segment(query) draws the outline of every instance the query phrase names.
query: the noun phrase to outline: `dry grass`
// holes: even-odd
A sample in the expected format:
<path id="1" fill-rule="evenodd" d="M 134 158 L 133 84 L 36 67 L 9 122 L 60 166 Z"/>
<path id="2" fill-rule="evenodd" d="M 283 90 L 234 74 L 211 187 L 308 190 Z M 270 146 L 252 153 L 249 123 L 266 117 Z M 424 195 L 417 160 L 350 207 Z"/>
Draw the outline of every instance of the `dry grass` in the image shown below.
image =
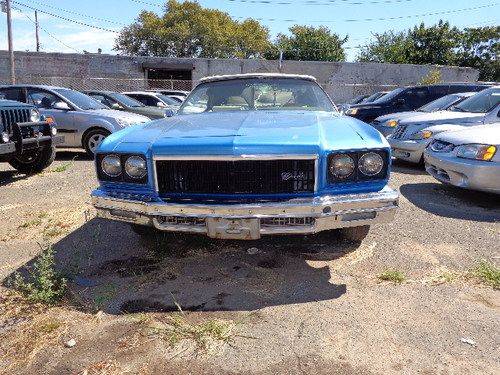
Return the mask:
<path id="1" fill-rule="evenodd" d="M 93 364 L 81 371 L 76 374 L 80 375 L 121 375 L 126 373 L 117 363 L 115 360 L 109 360 L 105 361 L 100 361 Z"/>

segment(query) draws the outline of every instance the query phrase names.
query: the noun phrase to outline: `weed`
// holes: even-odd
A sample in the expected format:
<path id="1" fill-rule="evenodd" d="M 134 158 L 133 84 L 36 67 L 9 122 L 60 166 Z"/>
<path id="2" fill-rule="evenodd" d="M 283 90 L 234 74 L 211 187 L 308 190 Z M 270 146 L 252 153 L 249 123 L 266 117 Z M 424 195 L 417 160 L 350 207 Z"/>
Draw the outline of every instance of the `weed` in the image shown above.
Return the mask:
<path id="1" fill-rule="evenodd" d="M 94 299 L 93 300 L 93 304 L 96 310 L 100 310 L 105 304 L 109 303 L 115 295 L 117 290 L 115 286 L 110 284 L 104 286 L 99 289 Z"/>
<path id="2" fill-rule="evenodd" d="M 42 223 L 42 220 L 39 218 L 34 219 L 23 223 L 17 228 L 28 228 L 38 226 Z"/>
<path id="3" fill-rule="evenodd" d="M 76 155 L 72 160 L 57 167 L 51 170 L 51 172 L 55 172 L 57 173 L 64 172 L 73 165 L 75 160 L 77 157 Z"/>
<path id="4" fill-rule="evenodd" d="M 28 268 L 28 272 L 32 281 L 28 281 L 16 271 L 12 282 L 12 286 L 31 302 L 36 303 L 40 303 L 53 304 L 62 298 L 66 288 L 66 280 L 59 275 L 55 270 L 55 263 L 54 256 L 55 252 L 52 246 L 48 245 L 47 247 L 43 248 L 41 253 L 32 266 Z"/>
<path id="5" fill-rule="evenodd" d="M 500 268 L 494 264 L 486 261 L 482 261 L 476 266 L 471 270 L 470 274 L 475 277 L 476 277 L 483 283 L 496 289 L 500 289 Z"/>
<path id="6" fill-rule="evenodd" d="M 384 272 L 378 276 L 381 280 L 385 281 L 389 281 L 397 283 L 402 283 L 405 279 L 405 277 L 401 272 L 397 271 L 386 271 Z"/>
<path id="7" fill-rule="evenodd" d="M 43 322 L 37 327 L 39 331 L 40 332 L 44 334 L 49 334 L 57 330 L 61 326 L 61 322 L 55 319 L 50 319 L 48 320 Z"/>
<path id="8" fill-rule="evenodd" d="M 437 84 L 442 83 L 442 77 L 441 73 L 438 69 L 434 69 L 430 71 L 424 76 L 423 76 L 419 82 L 419 85 L 426 85 Z"/>
<path id="9" fill-rule="evenodd" d="M 51 238 L 59 236 L 65 233 L 66 231 L 71 225 L 67 223 L 64 223 L 60 221 L 51 224 L 44 229 L 43 234 L 45 238 Z"/>

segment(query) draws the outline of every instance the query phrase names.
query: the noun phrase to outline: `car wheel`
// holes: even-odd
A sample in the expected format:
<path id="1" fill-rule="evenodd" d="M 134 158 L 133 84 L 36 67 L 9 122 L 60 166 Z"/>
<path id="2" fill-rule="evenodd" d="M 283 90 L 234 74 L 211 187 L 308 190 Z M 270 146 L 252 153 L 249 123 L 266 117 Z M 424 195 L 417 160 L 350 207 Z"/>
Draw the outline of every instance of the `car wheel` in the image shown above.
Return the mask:
<path id="1" fill-rule="evenodd" d="M 368 226 L 351 227 L 345 228 L 340 229 L 340 234 L 343 239 L 354 242 L 360 242 L 364 240 L 368 234 L 369 232 L 370 226 L 366 225 Z"/>
<path id="2" fill-rule="evenodd" d="M 110 132 L 104 129 L 96 129 L 88 132 L 85 136 L 83 142 L 84 147 L 87 153 L 93 158 L 98 147 L 103 140 L 108 136 L 109 136 Z"/>
<path id="3" fill-rule="evenodd" d="M 17 156 L 10 160 L 9 164 L 18 171 L 25 174 L 38 173 L 46 168 L 51 165 L 55 158 L 56 152 L 56 147 L 48 147 Z"/>

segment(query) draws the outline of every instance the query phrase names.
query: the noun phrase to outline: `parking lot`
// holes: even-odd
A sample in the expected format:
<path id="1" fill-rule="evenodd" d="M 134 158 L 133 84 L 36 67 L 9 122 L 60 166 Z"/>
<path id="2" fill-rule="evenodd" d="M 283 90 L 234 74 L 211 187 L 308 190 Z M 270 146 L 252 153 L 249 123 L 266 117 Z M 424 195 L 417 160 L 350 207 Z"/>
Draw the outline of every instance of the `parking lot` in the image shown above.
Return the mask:
<path id="1" fill-rule="evenodd" d="M 34 374 L 42 367 L 50 374 L 77 373 L 87 374 L 222 373 L 411 374 L 498 374 L 500 370 L 500 294 L 480 281 L 472 271 L 482 261 L 499 262 L 500 202 L 497 196 L 445 187 L 417 167 L 396 163 L 390 185 L 401 192 L 400 209 L 394 222 L 374 227 L 361 246 L 324 236 L 264 238 L 256 242 L 219 242 L 196 236 L 142 240 L 124 224 L 95 219 L 88 194 L 97 184 L 93 163 L 83 152 L 59 151 L 56 161 L 45 173 L 28 177 L 18 174 L 6 164 L 0 165 L 0 277 L 3 281 L 0 311 L 0 373 Z M 69 293 L 62 304 L 50 308 L 28 305 L 11 293 L 5 279 L 32 262 L 45 244 L 54 244 L 57 267 L 68 279 Z M 74 338 L 76 346 L 66 344 Z"/>

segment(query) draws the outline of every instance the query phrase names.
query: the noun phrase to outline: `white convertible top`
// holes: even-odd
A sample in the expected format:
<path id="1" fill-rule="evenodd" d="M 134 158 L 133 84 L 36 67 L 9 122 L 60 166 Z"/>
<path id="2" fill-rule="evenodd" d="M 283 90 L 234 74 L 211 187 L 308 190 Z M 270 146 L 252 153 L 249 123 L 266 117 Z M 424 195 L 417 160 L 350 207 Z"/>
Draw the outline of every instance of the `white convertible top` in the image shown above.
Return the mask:
<path id="1" fill-rule="evenodd" d="M 200 84 L 201 83 L 230 80 L 243 79 L 260 79 L 258 78 L 267 79 L 271 78 L 284 79 L 303 79 L 312 81 L 316 81 L 315 77 L 307 75 L 290 74 L 276 73 L 246 73 L 244 74 L 224 75 L 204 77 L 199 80 Z"/>

